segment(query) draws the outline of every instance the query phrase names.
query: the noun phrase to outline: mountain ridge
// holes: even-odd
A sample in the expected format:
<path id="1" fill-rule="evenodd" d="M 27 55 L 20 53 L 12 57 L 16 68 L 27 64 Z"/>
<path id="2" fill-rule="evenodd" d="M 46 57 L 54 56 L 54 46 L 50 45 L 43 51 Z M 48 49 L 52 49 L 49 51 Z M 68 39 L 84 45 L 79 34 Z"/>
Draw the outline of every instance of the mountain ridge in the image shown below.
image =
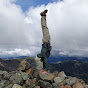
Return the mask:
<path id="1" fill-rule="evenodd" d="M 59 63 L 50 63 L 49 66 L 49 70 L 52 72 L 56 71 L 54 70 L 60 71 L 64 71 L 66 74 L 67 75 L 78 77 L 82 79 L 87 83 L 88 82 L 87 78 L 88 80 L 88 63 L 86 62 L 79 61 L 73 60 L 69 60 Z M 11 60 L 4 60 L 0 59 L 0 61 L 2 65 L 0 65 L 0 70 L 5 70 L 9 72 L 11 71 L 15 71 L 18 66 L 22 60 L 25 60 L 30 63 L 31 66 L 35 68 L 36 67 L 36 63 L 34 59 L 35 58 L 31 58 L 27 57 L 29 58 L 23 58 Z M 85 76 L 86 74 L 86 78 Z"/>
<path id="2" fill-rule="evenodd" d="M 32 58 L 25 58 L 23 59 L 17 59 L 17 61 L 20 61 L 20 64 L 18 64 L 17 69 L 13 71 L 8 72 L 4 70 L 2 70 L 4 71 L 0 70 L 0 88 L 88 88 L 88 85 L 81 79 L 76 77 L 68 76 L 63 72 L 65 71 L 56 71 L 54 68 L 54 72 L 50 72 L 50 71 L 52 68 L 49 69 L 49 71 L 44 70 L 46 69 L 40 68 L 42 69 L 37 69 L 37 66 L 35 66 L 35 68 L 32 66 L 34 62 L 32 62 L 37 60 L 37 58 L 35 58 L 35 60 Z M 4 60 L 0 60 L 1 61 L 2 61 L 1 63 L 1 64 L 4 68 L 4 64 L 5 62 L 6 61 L 6 62 L 8 65 L 7 61 L 9 60 L 5 60 L 3 61 Z M 78 61 L 74 61 L 78 64 L 75 64 L 79 66 L 80 65 Z M 65 61 L 67 62 L 65 62 L 59 64 L 67 63 L 70 61 Z M 10 64 L 12 60 L 10 60 L 9 59 Z M 71 63 L 67 65 L 69 65 L 72 63 L 70 62 Z M 50 65 L 52 66 L 51 63 Z M 39 63 L 38 65 L 40 65 Z M 16 60 L 15 61 L 16 63 Z M 73 63 L 74 65 L 74 62 Z"/>

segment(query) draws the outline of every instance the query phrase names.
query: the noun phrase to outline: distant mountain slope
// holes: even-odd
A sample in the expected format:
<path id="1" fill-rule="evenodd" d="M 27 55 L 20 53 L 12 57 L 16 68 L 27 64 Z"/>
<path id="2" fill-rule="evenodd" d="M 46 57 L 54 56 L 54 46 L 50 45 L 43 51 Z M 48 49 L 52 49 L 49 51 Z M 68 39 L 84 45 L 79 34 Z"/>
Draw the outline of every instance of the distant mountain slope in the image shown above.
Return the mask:
<path id="1" fill-rule="evenodd" d="M 0 59 L 0 63 L 3 65 L 0 65 L 0 70 L 12 71 L 17 69 L 18 65 L 19 65 L 20 61 L 16 60 L 4 60 Z"/>
<path id="2" fill-rule="evenodd" d="M 61 62 L 68 60 L 75 60 L 79 61 L 88 62 L 88 57 L 75 56 L 69 56 L 65 55 L 63 56 L 59 55 L 57 56 L 50 56 L 49 61 L 49 63 L 55 63 L 59 61 L 63 61 Z"/>
<path id="3" fill-rule="evenodd" d="M 18 56 L 16 57 L 0 57 L 4 60 L 9 60 L 21 58 L 26 58 L 30 56 Z"/>
<path id="4" fill-rule="evenodd" d="M 0 66 L 0 70 L 13 71 L 15 71 L 18 67 L 18 66 L 22 60 L 26 60 L 30 63 L 32 67 L 35 67 L 36 65 L 35 60 L 33 58 L 29 57 L 25 58 L 21 58 L 8 60 L 4 60 L 0 59 L 0 64 L 1 62 Z"/>
<path id="5" fill-rule="evenodd" d="M 66 61 L 65 61 L 61 63 L 55 64 L 51 64 L 52 68 L 51 66 L 50 68 L 52 72 L 56 70 L 60 71 L 64 71 L 66 74 L 66 75 L 70 76 L 74 76 L 78 77 L 82 79 L 88 83 L 88 63 L 86 62 L 77 61 L 75 60 L 76 61 L 70 60 Z"/>
<path id="6" fill-rule="evenodd" d="M 61 62 L 68 60 L 75 60 L 79 61 L 88 62 L 88 57 L 78 56 L 74 56 L 62 55 L 51 55 L 48 60 L 50 64 L 51 63 L 55 63 L 59 61 L 63 61 Z M 8 60 L 17 59 L 22 58 L 20 59 L 24 58 L 28 58 L 30 57 L 28 56 L 19 56 L 17 57 L 2 57 L 3 60 Z M 34 58 L 32 57 L 31 57 L 30 58 Z"/>

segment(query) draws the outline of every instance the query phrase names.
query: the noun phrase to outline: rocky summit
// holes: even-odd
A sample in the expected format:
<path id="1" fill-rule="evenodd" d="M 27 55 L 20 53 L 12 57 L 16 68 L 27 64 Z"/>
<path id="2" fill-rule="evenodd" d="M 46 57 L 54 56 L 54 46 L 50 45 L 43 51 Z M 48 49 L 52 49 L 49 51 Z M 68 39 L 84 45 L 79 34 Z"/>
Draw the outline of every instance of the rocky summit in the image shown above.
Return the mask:
<path id="1" fill-rule="evenodd" d="M 88 85 L 81 79 L 75 78 L 77 77 L 65 76 L 67 75 L 63 72 L 65 71 L 58 72 L 60 71 L 55 71 L 52 73 L 41 68 L 37 69 L 37 68 L 38 67 L 34 68 L 26 61 L 25 60 L 21 61 L 21 62 L 16 70 L 14 71 L 7 72 L 7 71 L 0 70 L 0 88 L 88 88 Z M 38 62 L 38 59 L 37 60 Z"/>

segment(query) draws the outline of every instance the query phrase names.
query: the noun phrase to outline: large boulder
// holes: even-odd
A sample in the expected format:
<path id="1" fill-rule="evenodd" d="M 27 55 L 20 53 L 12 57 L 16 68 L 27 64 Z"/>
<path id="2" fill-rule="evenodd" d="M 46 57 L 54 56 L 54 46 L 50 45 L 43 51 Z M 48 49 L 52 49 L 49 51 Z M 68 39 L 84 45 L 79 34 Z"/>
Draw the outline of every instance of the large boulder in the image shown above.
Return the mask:
<path id="1" fill-rule="evenodd" d="M 73 88 L 71 86 L 67 84 L 67 85 L 62 84 L 60 87 L 61 88 Z"/>
<path id="2" fill-rule="evenodd" d="M 33 75 L 34 70 L 31 68 L 27 70 L 26 69 L 26 73 L 30 75 Z"/>
<path id="3" fill-rule="evenodd" d="M 9 85 L 10 82 L 7 80 L 4 80 L 0 81 L 0 88 L 4 88 L 8 85 Z"/>
<path id="4" fill-rule="evenodd" d="M 21 73 L 23 80 L 28 80 L 29 76 L 27 73 L 23 72 L 21 72 Z"/>
<path id="5" fill-rule="evenodd" d="M 5 79 L 9 79 L 10 78 L 10 74 L 6 71 L 0 71 L 0 79 L 4 78 Z M 3 76 L 3 77 L 2 78 L 2 76 Z"/>
<path id="6" fill-rule="evenodd" d="M 40 88 L 40 86 L 36 86 L 33 88 Z"/>
<path id="7" fill-rule="evenodd" d="M 64 88 L 71 88 L 71 86 L 67 84 L 67 85 L 64 86 Z"/>
<path id="8" fill-rule="evenodd" d="M 33 77 L 35 78 L 39 78 L 39 73 L 38 69 L 35 69 L 33 73 Z"/>
<path id="9" fill-rule="evenodd" d="M 36 69 L 41 70 L 43 69 L 43 62 L 41 62 L 41 58 L 40 58 L 36 56 L 35 60 L 36 64 Z"/>
<path id="10" fill-rule="evenodd" d="M 12 88 L 13 86 L 13 84 L 9 84 L 9 85 L 4 88 Z"/>
<path id="11" fill-rule="evenodd" d="M 3 71 L 1 69 L 0 71 L 0 75 L 3 75 Z"/>
<path id="12" fill-rule="evenodd" d="M 58 71 L 54 71 L 53 74 L 55 77 L 58 77 L 59 73 Z"/>
<path id="13" fill-rule="evenodd" d="M 53 88 L 60 88 L 60 84 L 57 85 L 56 83 L 52 83 Z"/>
<path id="14" fill-rule="evenodd" d="M 65 79 L 67 77 L 65 73 L 64 72 L 64 71 L 60 72 L 59 71 L 58 77 L 62 77 L 60 78 Z"/>
<path id="15" fill-rule="evenodd" d="M 65 84 L 65 88 L 71 88 L 71 86 L 67 84 L 66 86 Z"/>
<path id="16" fill-rule="evenodd" d="M 25 86 L 26 86 L 30 88 L 34 88 L 35 84 L 36 83 L 32 80 L 34 79 L 28 79 L 27 81 L 26 79 Z"/>
<path id="17" fill-rule="evenodd" d="M 87 86 L 86 84 L 84 88 L 88 88 L 88 84 Z"/>
<path id="18" fill-rule="evenodd" d="M 55 76 L 48 72 L 44 70 L 40 70 L 39 73 L 39 77 L 43 80 L 50 81 L 48 80 L 52 81 L 53 80 Z"/>
<path id="19" fill-rule="evenodd" d="M 81 79 L 77 79 L 77 83 L 73 85 L 73 88 L 84 88 L 85 86 L 85 82 Z"/>
<path id="20" fill-rule="evenodd" d="M 20 84 L 22 81 L 22 75 L 19 73 L 15 73 L 17 74 L 13 74 L 10 78 L 10 81 L 15 84 Z"/>
<path id="21" fill-rule="evenodd" d="M 60 77 L 56 77 L 55 76 L 54 81 L 56 84 L 60 84 L 64 79 L 63 79 Z"/>
<path id="22" fill-rule="evenodd" d="M 3 78 L 3 71 L 0 70 L 0 82 Z"/>
<path id="23" fill-rule="evenodd" d="M 31 66 L 27 61 L 23 60 L 22 62 L 21 60 L 20 66 L 19 64 L 18 70 L 23 71 L 28 70 Z"/>
<path id="24" fill-rule="evenodd" d="M 59 72 L 55 72 L 53 73 L 57 76 L 54 78 L 54 82 L 57 84 L 59 84 L 64 81 L 66 77 L 67 77 L 63 71 L 61 72 L 57 73 Z"/>
<path id="25" fill-rule="evenodd" d="M 23 87 L 17 84 L 14 84 L 12 88 L 21 88 Z"/>
<path id="26" fill-rule="evenodd" d="M 12 71 L 8 73 L 10 74 L 8 75 L 12 76 L 12 75 L 17 73 L 17 71 Z"/>
<path id="27" fill-rule="evenodd" d="M 74 84 L 73 87 L 74 88 L 84 88 L 84 86 L 80 83 L 76 83 L 78 84 Z"/>
<path id="28" fill-rule="evenodd" d="M 67 84 L 69 84 L 71 86 L 77 83 L 77 78 L 75 77 L 71 77 L 65 80 Z"/>
<path id="29" fill-rule="evenodd" d="M 38 85 L 43 88 L 52 88 L 52 85 L 48 82 L 41 80 L 39 80 Z"/>
<path id="30" fill-rule="evenodd" d="M 5 79 L 9 79 L 10 78 L 10 74 L 6 71 L 3 71 L 4 80 Z"/>

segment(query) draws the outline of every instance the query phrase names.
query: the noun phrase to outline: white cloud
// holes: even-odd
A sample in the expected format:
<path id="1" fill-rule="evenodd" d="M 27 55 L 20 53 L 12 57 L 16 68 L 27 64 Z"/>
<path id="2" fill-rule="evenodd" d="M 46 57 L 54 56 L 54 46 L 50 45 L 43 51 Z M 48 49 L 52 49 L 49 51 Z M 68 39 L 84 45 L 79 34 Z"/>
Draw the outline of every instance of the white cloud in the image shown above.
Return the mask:
<path id="1" fill-rule="evenodd" d="M 29 24 L 30 23 L 32 23 L 32 20 L 26 17 L 25 20 L 25 22 Z"/>
<path id="2" fill-rule="evenodd" d="M 15 53 L 21 55 L 36 55 L 40 50 L 42 42 L 42 32 L 41 27 L 40 12 L 47 8 L 49 10 L 47 14 L 47 24 L 50 32 L 51 38 L 51 44 L 53 49 L 56 49 L 61 50 L 60 54 L 75 55 L 88 56 L 87 54 L 88 50 L 88 38 L 87 40 L 88 34 L 88 10 L 87 12 L 88 6 L 88 0 L 65 0 L 62 2 L 57 1 L 59 2 L 50 3 L 46 6 L 42 5 L 35 8 L 33 7 L 29 8 L 29 10 L 24 13 L 22 11 L 20 6 L 16 5 L 13 2 L 16 0 L 0 0 L 0 49 L 3 50 L 3 55 L 7 54 L 5 52 L 5 50 L 8 54 L 9 55 L 15 55 Z M 18 52 L 22 51 L 21 54 Z M 0 53 L 2 53 L 1 50 Z M 17 50 L 19 51 L 16 51 Z"/>
<path id="3" fill-rule="evenodd" d="M 40 48 L 36 47 L 31 47 L 27 49 L 22 48 L 18 48 L 6 50 L 7 49 L 0 49 L 0 57 L 6 57 L 10 56 L 11 57 L 24 56 L 32 56 L 38 54 L 36 53 L 37 51 L 38 53 Z"/>

